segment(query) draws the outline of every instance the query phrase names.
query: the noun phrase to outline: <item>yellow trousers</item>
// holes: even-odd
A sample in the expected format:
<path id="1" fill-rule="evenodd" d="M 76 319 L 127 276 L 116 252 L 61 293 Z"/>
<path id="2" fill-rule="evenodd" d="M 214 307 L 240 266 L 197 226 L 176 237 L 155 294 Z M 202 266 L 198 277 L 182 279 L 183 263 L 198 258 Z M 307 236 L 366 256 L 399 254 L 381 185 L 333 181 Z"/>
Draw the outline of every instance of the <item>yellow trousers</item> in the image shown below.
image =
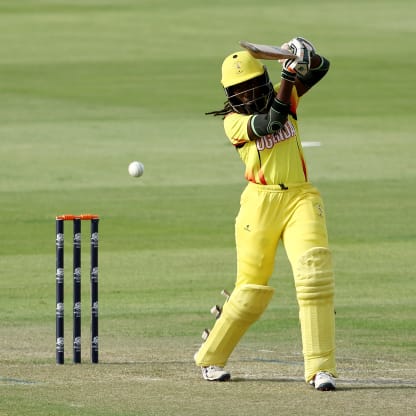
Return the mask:
<path id="1" fill-rule="evenodd" d="M 296 289 L 302 337 L 306 381 L 311 380 L 317 371 L 327 371 L 336 376 L 335 349 L 334 282 L 323 203 L 319 192 L 311 184 L 286 184 L 286 189 L 281 189 L 281 186 L 266 186 L 249 183 L 241 196 L 241 204 L 239 213 L 236 219 L 235 232 L 237 255 L 237 272 L 236 287 L 251 284 L 268 286 L 270 278 L 274 270 L 275 257 L 279 242 L 282 241 L 293 271 Z"/>

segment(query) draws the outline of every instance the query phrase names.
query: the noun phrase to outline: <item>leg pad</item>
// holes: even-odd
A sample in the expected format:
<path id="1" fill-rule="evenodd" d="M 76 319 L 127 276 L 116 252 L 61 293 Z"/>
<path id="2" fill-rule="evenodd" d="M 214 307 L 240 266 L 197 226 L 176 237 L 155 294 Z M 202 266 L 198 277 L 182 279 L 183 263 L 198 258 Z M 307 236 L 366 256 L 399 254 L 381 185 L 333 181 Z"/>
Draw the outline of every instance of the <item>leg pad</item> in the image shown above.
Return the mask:
<path id="1" fill-rule="evenodd" d="M 220 316 L 199 350 L 195 356 L 195 361 L 198 366 L 224 366 L 235 347 L 250 325 L 260 317 L 268 305 L 274 293 L 274 289 L 270 287 L 259 285 L 247 284 L 238 287 L 233 291 L 228 300 L 224 305 Z"/>
<path id="2" fill-rule="evenodd" d="M 334 303 L 334 281 L 330 250 L 323 247 L 317 247 L 309 250 L 301 256 L 294 271 L 297 297 L 299 308 L 299 316 L 301 327 L 304 359 L 305 363 L 305 378 L 308 383 L 319 371 L 326 371 L 336 377 L 335 360 L 335 326 Z"/>

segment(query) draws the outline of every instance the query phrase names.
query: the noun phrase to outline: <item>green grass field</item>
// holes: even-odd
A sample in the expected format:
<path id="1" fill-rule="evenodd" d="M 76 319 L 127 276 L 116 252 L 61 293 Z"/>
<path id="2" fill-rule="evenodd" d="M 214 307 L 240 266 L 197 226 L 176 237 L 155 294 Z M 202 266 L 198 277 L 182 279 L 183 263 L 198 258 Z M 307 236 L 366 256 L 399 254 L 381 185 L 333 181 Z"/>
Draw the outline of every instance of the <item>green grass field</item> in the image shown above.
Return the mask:
<path id="1" fill-rule="evenodd" d="M 414 252 L 416 239 L 414 182 L 416 178 L 414 100 L 414 2 L 367 1 L 278 3 L 274 1 L 128 0 L 0 0 L 0 416 L 91 415 L 335 415 L 410 415 L 416 405 L 416 358 Z M 220 289 L 232 289 L 235 275 L 234 220 L 243 186 L 243 166 L 225 137 L 220 120 L 204 116 L 204 112 L 221 108 L 224 98 L 219 82 L 221 61 L 238 47 L 238 39 L 279 44 L 298 34 L 310 39 L 333 64 L 327 78 L 304 98 L 299 113 L 303 141 L 321 141 L 321 147 L 305 149 L 312 181 L 319 187 L 325 200 L 336 273 L 338 392 L 325 394 L 305 386 L 296 303 L 290 268 L 282 248 L 277 255 L 277 267 L 270 283 L 277 291 L 269 308 L 241 342 L 228 363 L 234 379 L 229 383 L 204 383 L 191 358 L 199 345 L 201 331 L 214 323 L 208 309 L 222 300 Z M 71 224 L 66 223 L 66 365 L 55 365 L 55 215 L 90 212 L 100 214 L 100 365 L 89 365 L 88 264 L 87 223 L 83 229 L 83 365 L 71 364 Z M 127 164 L 136 158 L 145 164 L 145 175 L 139 179 L 128 177 Z M 279 80 L 279 63 L 267 63 L 272 79 Z"/>

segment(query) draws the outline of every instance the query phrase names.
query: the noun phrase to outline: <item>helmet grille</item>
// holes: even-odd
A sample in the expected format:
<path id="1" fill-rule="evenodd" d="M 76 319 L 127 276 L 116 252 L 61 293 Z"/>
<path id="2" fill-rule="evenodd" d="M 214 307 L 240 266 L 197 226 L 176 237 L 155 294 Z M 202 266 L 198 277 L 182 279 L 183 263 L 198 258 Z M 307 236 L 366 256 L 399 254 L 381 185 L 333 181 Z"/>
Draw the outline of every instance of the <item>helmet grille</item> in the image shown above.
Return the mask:
<path id="1" fill-rule="evenodd" d="M 268 76 L 267 71 L 266 71 L 261 75 L 253 78 L 239 84 L 233 85 L 225 89 L 228 100 L 231 106 L 236 113 L 247 114 L 264 113 L 268 110 L 274 97 L 274 90 Z"/>

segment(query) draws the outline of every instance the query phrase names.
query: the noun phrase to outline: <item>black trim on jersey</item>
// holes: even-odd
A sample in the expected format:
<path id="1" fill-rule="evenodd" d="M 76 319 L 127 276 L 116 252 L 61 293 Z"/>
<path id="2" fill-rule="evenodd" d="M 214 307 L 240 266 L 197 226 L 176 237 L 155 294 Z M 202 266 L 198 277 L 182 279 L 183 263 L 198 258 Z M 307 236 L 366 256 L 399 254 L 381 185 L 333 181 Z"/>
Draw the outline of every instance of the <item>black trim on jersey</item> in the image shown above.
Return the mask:
<path id="1" fill-rule="evenodd" d="M 262 167 L 261 154 L 259 148 L 258 150 L 256 146 L 256 148 L 257 150 L 259 162 L 259 166 L 260 168 Z"/>

